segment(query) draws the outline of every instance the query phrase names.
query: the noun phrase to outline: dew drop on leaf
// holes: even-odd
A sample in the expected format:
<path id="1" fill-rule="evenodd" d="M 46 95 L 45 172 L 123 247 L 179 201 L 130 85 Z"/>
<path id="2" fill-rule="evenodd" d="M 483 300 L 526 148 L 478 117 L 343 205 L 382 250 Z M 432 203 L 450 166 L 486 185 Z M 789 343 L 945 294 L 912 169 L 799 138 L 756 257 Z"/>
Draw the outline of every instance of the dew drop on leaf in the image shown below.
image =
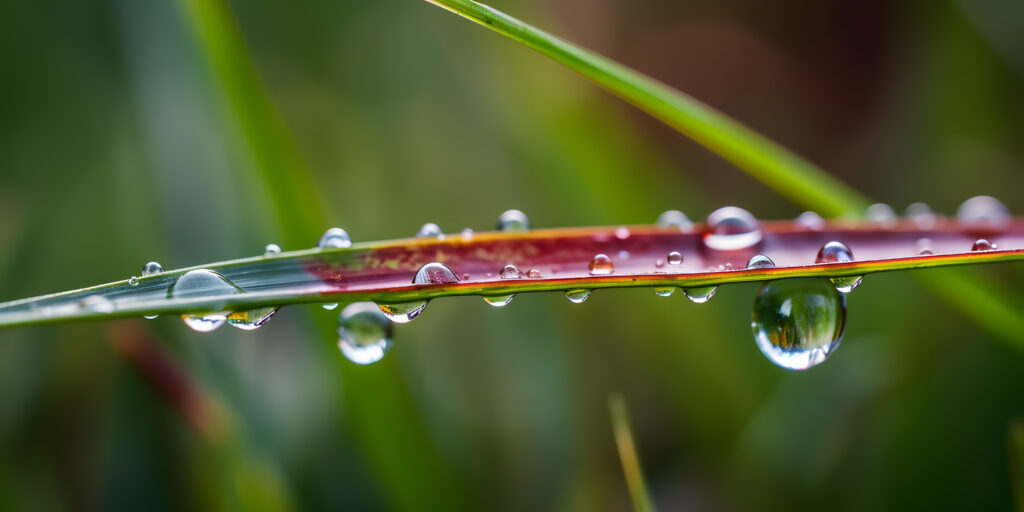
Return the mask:
<path id="1" fill-rule="evenodd" d="M 418 237 L 436 237 L 440 238 L 443 234 L 442 230 L 437 224 L 433 223 L 425 223 L 417 232 L 415 236 Z"/>
<path id="2" fill-rule="evenodd" d="M 705 224 L 705 232 L 703 236 L 704 245 L 710 249 L 720 251 L 728 251 L 744 249 L 754 246 L 762 240 L 763 234 L 758 221 L 750 212 L 741 208 L 731 206 L 727 206 L 718 209 L 708 215 Z"/>
<path id="3" fill-rule="evenodd" d="M 496 223 L 495 229 L 499 231 L 525 231 L 530 229 L 530 223 L 528 218 L 524 212 L 516 209 L 509 209 L 502 213 L 499 217 Z"/>
<path id="4" fill-rule="evenodd" d="M 265 245 L 264 256 L 271 256 L 282 253 L 282 250 L 279 245 L 272 243 Z"/>
<path id="5" fill-rule="evenodd" d="M 390 321 L 373 302 L 357 302 L 348 305 L 340 312 L 338 333 L 340 337 L 338 346 L 344 356 L 351 361 L 357 364 L 372 364 L 382 359 L 392 347 L 392 339 L 393 327 Z"/>
<path id="6" fill-rule="evenodd" d="M 883 203 L 875 203 L 866 208 L 865 217 L 868 221 L 880 224 L 887 227 L 895 225 L 897 218 L 896 213 L 890 205 Z"/>
<path id="7" fill-rule="evenodd" d="M 773 268 L 776 266 L 772 260 L 768 257 L 761 254 L 757 254 L 749 259 L 746 266 L 747 269 L 760 269 Z"/>
<path id="8" fill-rule="evenodd" d="M 338 227 L 333 227 L 327 230 L 326 230 L 317 243 L 317 247 L 321 249 L 340 248 L 346 248 L 351 247 L 352 243 L 351 239 L 347 232 L 343 229 Z"/>
<path id="9" fill-rule="evenodd" d="M 626 226 L 621 226 L 616 229 L 614 233 L 616 238 L 620 240 L 627 240 L 631 236 L 631 232 Z"/>
<path id="10" fill-rule="evenodd" d="M 678 210 L 667 210 L 657 217 L 656 225 L 664 227 L 676 227 L 681 231 L 690 231 L 693 227 L 693 223 L 684 213 Z"/>
<path id="11" fill-rule="evenodd" d="M 983 195 L 970 198 L 962 203 L 957 212 L 957 217 L 960 222 L 975 225 L 986 225 L 994 227 L 1000 227 L 1008 223 L 1011 217 L 1008 208 L 1000 201 L 990 196 Z"/>
<path id="12" fill-rule="evenodd" d="M 682 263 L 684 258 L 680 252 L 676 251 L 672 251 L 667 255 L 667 260 L 668 264 L 673 265 L 678 265 Z"/>
<path id="13" fill-rule="evenodd" d="M 825 220 L 817 213 L 813 211 L 805 211 L 796 217 L 795 224 L 800 228 L 817 231 L 823 229 L 825 226 Z"/>
<path id="14" fill-rule="evenodd" d="M 412 282 L 417 285 L 446 284 L 459 282 L 458 276 L 448 266 L 438 262 L 431 262 L 420 267 L 417 271 Z M 428 304 L 427 300 L 414 301 L 385 304 L 378 304 L 380 311 L 393 322 L 400 323 L 407 323 L 418 317 Z"/>
<path id="15" fill-rule="evenodd" d="M 838 263 L 849 262 L 854 260 L 852 252 L 846 244 L 838 241 L 830 241 L 823 246 L 819 251 L 816 258 L 815 263 Z M 849 293 L 862 283 L 863 276 L 844 276 L 842 277 L 835 277 L 830 279 L 835 286 L 837 290 L 843 293 Z"/>
<path id="16" fill-rule="evenodd" d="M 232 313 L 227 316 L 227 321 L 229 325 L 244 330 L 254 330 L 267 323 L 272 316 L 277 312 L 278 307 L 265 307 L 250 310 Z"/>
<path id="17" fill-rule="evenodd" d="M 916 202 L 909 205 L 905 211 L 907 217 L 912 220 L 917 227 L 921 229 L 930 229 L 934 228 L 937 222 L 937 216 L 932 210 L 930 206 L 922 202 Z"/>
<path id="18" fill-rule="evenodd" d="M 378 304 L 379 310 L 391 321 L 397 323 L 407 323 L 413 320 L 425 309 L 428 301 L 423 300 L 388 304 Z"/>
<path id="19" fill-rule="evenodd" d="M 571 302 L 575 304 L 579 304 L 587 300 L 591 293 L 591 290 L 587 289 L 575 289 L 573 290 L 569 290 L 565 292 L 566 298 Z"/>
<path id="20" fill-rule="evenodd" d="M 516 266 L 512 264 L 508 264 L 502 268 L 499 274 L 500 278 L 504 280 L 517 279 L 521 278 L 521 274 L 519 270 Z"/>
<path id="21" fill-rule="evenodd" d="M 164 269 L 160 263 L 156 262 L 147 262 L 142 268 L 142 276 L 148 276 L 164 272 Z"/>
<path id="22" fill-rule="evenodd" d="M 683 288 L 684 295 L 690 300 L 695 303 L 700 304 L 706 303 L 708 301 L 714 296 L 717 290 L 717 286 L 710 286 L 706 287 L 699 287 Z"/>
<path id="23" fill-rule="evenodd" d="M 675 291 L 675 287 L 668 286 L 670 287 L 654 287 L 654 291 L 656 295 L 663 297 L 668 297 L 672 295 Z"/>
<path id="24" fill-rule="evenodd" d="M 767 283 L 762 286 L 755 297 L 752 322 L 753 336 L 760 350 L 773 363 L 786 369 L 801 370 L 810 368 L 824 361 L 840 344 L 844 332 L 846 317 L 845 297 L 829 283 L 820 279 L 787 279 Z"/>
<path id="25" fill-rule="evenodd" d="M 985 239 L 979 239 L 973 243 L 971 250 L 973 252 L 990 251 L 995 250 L 998 248 L 997 244 L 992 243 Z"/>
<path id="26" fill-rule="evenodd" d="M 515 294 L 505 294 L 507 295 L 483 296 L 484 300 L 490 305 L 496 307 L 503 307 L 509 304 L 514 298 Z"/>
<path id="27" fill-rule="evenodd" d="M 228 296 L 245 293 L 224 276 L 214 271 L 206 269 L 198 269 L 190 271 L 178 278 L 168 291 L 168 298 L 172 299 Z M 218 328 L 226 322 L 229 312 L 213 312 L 215 313 L 187 314 L 181 316 L 187 326 L 198 332 L 209 332 Z"/>
<path id="28" fill-rule="evenodd" d="M 328 310 L 333 310 L 337 308 L 338 307 L 338 303 L 327 303 L 321 305 L 323 309 Z"/>
<path id="29" fill-rule="evenodd" d="M 614 272 L 614 264 L 610 257 L 604 254 L 596 254 L 590 261 L 588 265 L 588 270 L 591 275 L 607 275 Z"/>

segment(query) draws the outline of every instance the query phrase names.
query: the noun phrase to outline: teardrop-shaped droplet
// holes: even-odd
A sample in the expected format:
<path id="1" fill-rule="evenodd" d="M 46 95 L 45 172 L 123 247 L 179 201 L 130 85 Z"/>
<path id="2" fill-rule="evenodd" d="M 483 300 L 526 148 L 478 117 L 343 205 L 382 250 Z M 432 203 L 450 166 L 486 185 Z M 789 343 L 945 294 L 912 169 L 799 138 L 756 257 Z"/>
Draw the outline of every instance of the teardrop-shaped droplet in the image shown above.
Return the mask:
<path id="1" fill-rule="evenodd" d="M 317 247 L 321 249 L 340 248 L 346 248 L 351 247 L 352 243 L 351 239 L 347 232 L 343 229 L 338 227 L 334 227 L 325 231 L 317 243 Z"/>
<path id="2" fill-rule="evenodd" d="M 509 304 L 514 298 L 515 294 L 505 294 L 507 295 L 483 296 L 484 300 L 490 305 L 496 307 L 503 307 Z"/>
<path id="3" fill-rule="evenodd" d="M 265 307 L 251 310 L 231 313 L 227 318 L 228 325 L 244 330 L 254 330 L 267 323 L 272 316 L 277 312 L 278 307 Z"/>
<path id="4" fill-rule="evenodd" d="M 997 244 L 992 243 L 985 239 L 979 239 L 974 242 L 972 246 L 971 251 L 975 252 L 996 250 L 998 248 Z"/>
<path id="5" fill-rule="evenodd" d="M 654 287 L 654 292 L 659 296 L 663 297 L 667 297 L 671 296 L 674 292 L 676 288 L 669 286 L 667 287 Z"/>
<path id="6" fill-rule="evenodd" d="M 768 359 L 780 367 L 797 370 L 808 369 L 824 361 L 840 344 L 845 327 L 846 315 L 845 297 L 826 281 L 819 279 L 787 279 L 765 283 L 756 295 L 753 311 L 752 329 L 755 340 L 759 348 Z"/>
<path id="7" fill-rule="evenodd" d="M 496 223 L 495 229 L 501 231 L 525 231 L 530 229 L 530 223 L 528 218 L 524 212 L 516 209 L 509 209 L 502 213 L 499 217 Z"/>
<path id="8" fill-rule="evenodd" d="M 667 260 L 668 264 L 673 265 L 678 265 L 682 263 L 684 259 L 682 254 L 677 251 L 672 251 L 667 255 Z"/>
<path id="9" fill-rule="evenodd" d="M 587 289 L 575 289 L 573 290 L 569 290 L 565 292 L 566 298 L 571 302 L 575 304 L 579 304 L 587 300 L 591 293 L 591 290 Z"/>
<path id="10" fill-rule="evenodd" d="M 1001 201 L 990 196 L 986 196 L 982 195 L 971 198 L 962 203 L 957 212 L 957 217 L 959 221 L 970 224 L 996 227 L 1000 227 L 1008 223 L 1011 217 L 1009 210 Z"/>
<path id="11" fill-rule="evenodd" d="M 417 232 L 415 236 L 418 237 L 439 237 L 443 235 L 443 231 L 441 229 L 437 224 L 433 223 L 425 223 Z"/>
<path id="12" fill-rule="evenodd" d="M 160 263 L 156 262 L 147 262 L 142 268 L 142 276 L 148 276 L 164 272 L 164 269 Z"/>
<path id="13" fill-rule="evenodd" d="M 682 231 L 690 231 L 693 227 L 692 221 L 682 212 L 678 210 L 667 210 L 657 217 L 656 225 L 664 227 L 676 227 Z"/>
<path id="14" fill-rule="evenodd" d="M 683 291 L 686 297 L 693 302 L 699 304 L 705 303 L 713 297 L 717 290 L 717 286 L 709 286 L 707 287 L 697 287 L 683 288 Z"/>
<path id="15" fill-rule="evenodd" d="M 768 257 L 761 254 L 757 254 L 748 260 L 746 268 L 749 269 L 760 269 L 773 268 L 776 266 L 772 260 Z"/>
<path id="16" fill-rule="evenodd" d="M 590 261 L 588 265 L 588 270 L 591 275 L 607 275 L 614 272 L 614 264 L 610 257 L 604 254 L 596 254 Z"/>
<path id="17" fill-rule="evenodd" d="M 923 229 L 931 229 L 935 227 L 938 218 L 929 205 L 922 202 L 916 202 L 909 205 L 905 211 L 907 217 L 913 221 L 918 228 Z"/>
<path id="18" fill-rule="evenodd" d="M 397 323 L 407 323 L 413 320 L 424 310 L 428 303 L 425 299 L 420 301 L 416 301 L 388 304 L 378 304 L 379 310 L 391 321 Z"/>
<path id="19" fill-rule="evenodd" d="M 338 307 L 338 303 L 325 303 L 327 304 L 322 304 L 321 307 L 326 310 L 333 310 L 337 308 Z"/>
<path id="20" fill-rule="evenodd" d="M 758 220 L 748 211 L 738 207 L 726 206 L 712 212 L 706 219 L 703 240 L 705 246 L 713 250 L 722 251 L 728 251 L 744 249 L 754 246 L 762 240 L 763 234 Z"/>
<path id="21" fill-rule="evenodd" d="M 514 279 L 518 279 L 522 276 L 519 270 L 514 264 L 505 265 L 499 273 L 500 278 L 504 280 Z"/>
<path id="22" fill-rule="evenodd" d="M 876 203 L 869 206 L 866 210 L 865 217 L 868 221 L 880 224 L 884 226 L 891 226 L 896 223 L 897 217 L 895 212 L 892 207 L 884 203 Z"/>
<path id="23" fill-rule="evenodd" d="M 272 243 L 265 245 L 264 256 L 271 256 L 282 253 L 282 250 L 279 245 Z"/>
<path id="24" fill-rule="evenodd" d="M 168 298 L 177 299 L 186 298 L 229 296 L 245 292 L 232 283 L 224 276 L 214 271 L 206 269 L 198 269 L 190 271 L 178 278 L 168 291 Z M 198 332 L 211 332 L 225 323 L 230 312 L 211 312 L 213 313 L 191 314 L 181 315 L 187 326 Z"/>
<path id="25" fill-rule="evenodd" d="M 819 251 L 816 258 L 816 263 L 840 263 L 854 261 L 853 254 L 847 245 L 838 241 L 830 241 L 823 246 Z M 829 278 L 837 290 L 843 293 L 849 293 L 862 283 L 863 276 L 844 276 L 840 277 Z"/>
<path id="26" fill-rule="evenodd" d="M 92 313 L 107 314 L 113 312 L 115 308 L 113 303 L 108 298 L 98 295 L 90 295 L 81 300 L 81 307 Z"/>
<path id="27" fill-rule="evenodd" d="M 357 302 L 348 305 L 340 312 L 338 333 L 340 337 L 338 345 L 343 355 L 352 362 L 364 365 L 374 363 L 382 359 L 392 347 L 392 339 L 393 327 L 389 320 L 373 302 Z"/>
<path id="28" fill-rule="evenodd" d="M 823 229 L 825 226 L 825 220 L 817 213 L 813 211 L 805 211 L 795 218 L 796 225 L 802 228 L 815 231 Z"/>

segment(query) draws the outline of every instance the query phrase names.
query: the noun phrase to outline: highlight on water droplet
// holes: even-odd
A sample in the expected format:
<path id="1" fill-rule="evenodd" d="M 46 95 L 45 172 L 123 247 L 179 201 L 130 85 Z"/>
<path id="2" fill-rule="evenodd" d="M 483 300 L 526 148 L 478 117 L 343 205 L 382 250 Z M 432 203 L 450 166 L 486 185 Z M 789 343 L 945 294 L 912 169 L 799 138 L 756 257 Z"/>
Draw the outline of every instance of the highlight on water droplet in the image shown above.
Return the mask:
<path id="1" fill-rule="evenodd" d="M 846 313 L 845 297 L 829 283 L 820 279 L 803 278 L 774 281 L 764 284 L 755 297 L 752 322 L 753 336 L 760 350 L 772 363 L 787 369 L 804 370 L 821 363 L 839 346 L 845 329 Z"/>
<path id="2" fill-rule="evenodd" d="M 998 247 L 996 243 L 992 243 L 985 239 L 977 239 L 973 244 L 971 250 L 972 252 L 989 251 L 996 250 Z"/>
<path id="3" fill-rule="evenodd" d="M 627 240 L 631 236 L 631 232 L 628 228 L 624 226 L 620 226 L 615 230 L 614 234 L 617 239 L 622 240 Z"/>
<path id="4" fill-rule="evenodd" d="M 588 270 L 591 275 L 607 275 L 614 272 L 614 264 L 610 257 L 604 254 L 596 254 L 590 261 L 588 265 Z"/>
<path id="5" fill-rule="evenodd" d="M 659 215 L 656 222 L 657 226 L 668 227 L 675 227 L 682 231 L 689 231 L 693 229 L 693 223 L 684 213 L 678 210 L 668 210 Z"/>
<path id="6" fill-rule="evenodd" d="M 148 276 L 158 274 L 164 272 L 164 269 L 160 263 L 156 262 L 147 262 L 142 268 L 142 276 Z"/>
<path id="7" fill-rule="evenodd" d="M 527 274 L 527 277 L 533 279 L 537 279 L 542 277 L 542 275 L 541 270 L 533 268 L 535 269 L 530 269 Z"/>
<path id="8" fill-rule="evenodd" d="M 193 298 L 201 297 L 206 298 L 221 296 L 228 296 L 245 293 L 224 276 L 214 271 L 206 269 L 198 269 L 190 271 L 178 278 L 168 291 L 167 295 L 170 299 Z M 187 326 L 198 332 L 209 332 L 215 330 L 225 323 L 230 312 L 212 312 L 208 313 L 186 314 L 181 316 Z"/>
<path id="9" fill-rule="evenodd" d="M 227 317 L 227 323 L 232 326 L 243 330 L 254 330 L 267 323 L 272 316 L 278 311 L 278 307 L 265 307 L 244 311 L 231 313 Z"/>
<path id="10" fill-rule="evenodd" d="M 345 230 L 339 227 L 333 227 L 329 229 L 322 235 L 317 244 L 317 248 L 323 249 L 338 248 L 346 248 L 351 247 L 352 243 L 350 236 Z"/>
<path id="11" fill-rule="evenodd" d="M 459 283 L 458 276 L 448 266 L 438 262 L 432 262 L 419 267 L 413 279 L 413 284 L 421 285 Z M 387 318 L 396 323 L 407 323 L 418 317 L 429 303 L 425 300 L 414 301 L 376 305 Z"/>
<path id="12" fill-rule="evenodd" d="M 505 295 L 483 296 L 484 300 L 490 305 L 496 307 L 503 307 L 509 304 L 514 298 L 515 294 L 507 294 Z"/>
<path id="13" fill-rule="evenodd" d="M 889 227 L 894 226 L 898 217 L 892 207 L 884 203 L 875 203 L 866 208 L 865 218 L 869 221 Z"/>
<path id="14" fill-rule="evenodd" d="M 591 290 L 587 289 L 573 289 L 565 292 L 566 298 L 571 302 L 575 304 L 579 304 L 587 300 L 591 293 Z"/>
<path id="15" fill-rule="evenodd" d="M 813 211 L 805 211 L 796 217 L 795 224 L 800 228 L 817 231 L 823 229 L 825 226 L 825 220 L 817 213 Z"/>
<path id="16" fill-rule="evenodd" d="M 751 213 L 744 209 L 732 206 L 727 206 L 718 209 L 708 215 L 705 224 L 705 232 L 703 236 L 704 245 L 712 250 L 723 251 L 728 251 L 744 249 L 754 246 L 762 240 L 763 234 L 758 220 Z"/>
<path id="17" fill-rule="evenodd" d="M 428 303 L 425 299 L 420 301 L 415 301 L 387 304 L 378 304 L 378 309 L 391 321 L 397 323 L 407 323 L 413 320 L 424 310 Z"/>
<path id="18" fill-rule="evenodd" d="M 935 227 L 938 218 L 929 205 L 922 202 L 916 202 L 909 205 L 905 211 L 906 216 L 913 221 L 918 228 L 923 229 L 931 229 Z"/>
<path id="19" fill-rule="evenodd" d="M 459 282 L 459 278 L 452 269 L 443 263 L 435 262 L 431 262 L 420 267 L 414 277 L 413 284 L 425 285 L 428 284 L 446 284 Z"/>
<path id="20" fill-rule="evenodd" d="M 677 251 L 671 251 L 667 256 L 667 260 L 668 264 L 673 265 L 678 265 L 682 263 L 684 259 L 682 254 Z"/>
<path id="21" fill-rule="evenodd" d="M 514 264 L 508 264 L 503 267 L 499 273 L 500 278 L 504 280 L 514 279 L 518 279 L 522 276 L 519 270 Z"/>
<path id="22" fill-rule="evenodd" d="M 441 229 L 438 224 L 428 222 L 421 226 L 421 227 L 414 236 L 420 238 L 425 237 L 440 237 L 443 235 L 443 231 Z"/>
<path id="23" fill-rule="evenodd" d="M 472 229 L 467 227 L 462 230 L 460 234 L 461 241 L 467 242 L 472 241 L 475 235 L 475 233 Z"/>
<path id="24" fill-rule="evenodd" d="M 282 250 L 279 245 L 272 243 L 265 245 L 264 256 L 271 256 L 282 253 Z"/>
<path id="25" fill-rule="evenodd" d="M 761 254 L 757 254 L 749 259 L 746 266 L 747 269 L 758 269 L 773 268 L 776 266 L 772 260 L 768 257 Z"/>
<path id="26" fill-rule="evenodd" d="M 1010 221 L 1011 217 L 1010 213 L 1007 207 L 1000 201 L 991 196 L 981 195 L 969 199 L 963 202 L 958 209 L 957 214 L 957 219 L 961 222 L 974 225 L 979 225 L 991 227 L 1002 227 Z"/>
<path id="27" fill-rule="evenodd" d="M 654 291 L 656 295 L 663 297 L 667 297 L 671 296 L 674 292 L 676 288 L 669 286 L 662 287 L 654 287 Z"/>
<path id="28" fill-rule="evenodd" d="M 717 286 L 710 286 L 706 287 L 695 287 L 683 288 L 684 295 L 690 300 L 695 303 L 700 304 L 706 303 L 708 301 L 714 296 L 717 291 Z"/>
<path id="29" fill-rule="evenodd" d="M 393 327 L 390 321 L 373 302 L 356 302 L 345 307 L 339 315 L 339 324 L 338 333 L 340 337 L 338 344 L 339 349 L 346 358 L 355 363 L 364 365 L 374 363 L 382 359 L 392 347 L 392 339 Z"/>
<path id="30" fill-rule="evenodd" d="M 530 223 L 528 218 L 524 212 L 516 209 L 509 209 L 502 213 L 499 217 L 496 223 L 495 229 L 499 231 L 525 231 L 530 229 Z"/>
<path id="31" fill-rule="evenodd" d="M 854 261 L 853 254 L 847 245 L 838 241 L 830 241 L 824 245 L 819 251 L 816 258 L 815 263 L 840 263 Z M 843 293 L 849 293 L 862 283 L 863 276 L 844 276 L 840 277 L 829 278 L 837 290 Z"/>

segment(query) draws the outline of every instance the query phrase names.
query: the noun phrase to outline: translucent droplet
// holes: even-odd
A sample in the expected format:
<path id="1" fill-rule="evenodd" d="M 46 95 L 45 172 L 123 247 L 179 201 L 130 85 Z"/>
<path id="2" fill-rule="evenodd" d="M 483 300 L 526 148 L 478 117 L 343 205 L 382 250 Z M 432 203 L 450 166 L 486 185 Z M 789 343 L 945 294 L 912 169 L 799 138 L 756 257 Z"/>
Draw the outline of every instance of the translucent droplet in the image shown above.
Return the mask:
<path id="1" fill-rule="evenodd" d="M 709 286 L 707 287 L 699 287 L 683 288 L 683 291 L 686 297 L 693 302 L 699 304 L 705 303 L 713 297 L 717 290 L 717 286 Z"/>
<path id="2" fill-rule="evenodd" d="M 796 225 L 802 228 L 816 231 L 825 228 L 825 221 L 818 213 L 811 211 L 805 211 L 795 218 Z"/>
<path id="3" fill-rule="evenodd" d="M 677 227 L 682 231 L 689 231 L 693 229 L 693 224 L 689 218 L 682 212 L 678 210 L 668 210 L 659 215 L 655 224 L 665 227 Z"/>
<path id="4" fill-rule="evenodd" d="M 460 236 L 462 240 L 466 242 L 472 241 L 475 235 L 474 231 L 470 228 L 467 227 L 462 230 Z"/>
<path id="5" fill-rule="evenodd" d="M 838 241 L 832 241 L 825 244 L 819 251 L 816 258 L 816 263 L 838 263 L 849 262 L 854 260 L 852 252 L 846 244 Z M 830 279 L 835 286 L 837 290 L 843 293 L 849 293 L 862 283 L 863 276 L 845 276 L 843 277 L 835 277 Z"/>
<path id="6" fill-rule="evenodd" d="M 985 239 L 977 239 L 972 246 L 971 251 L 975 252 L 996 250 L 998 248 L 997 244 L 992 243 Z"/>
<path id="7" fill-rule="evenodd" d="M 663 297 L 667 297 L 671 296 L 674 292 L 676 288 L 670 286 L 668 287 L 654 287 L 654 292 L 659 296 Z"/>
<path id="8" fill-rule="evenodd" d="M 756 295 L 753 311 L 752 329 L 755 340 L 759 348 L 768 359 L 780 367 L 796 370 L 808 369 L 820 363 L 838 347 L 843 335 L 846 318 L 845 297 L 826 281 L 818 279 L 787 279 L 765 283 Z"/>
<path id="9" fill-rule="evenodd" d="M 538 269 L 532 269 L 527 273 L 527 277 L 532 279 L 536 279 L 542 277 L 541 271 Z"/>
<path id="10" fill-rule="evenodd" d="M 246 311 L 230 313 L 227 317 L 227 322 L 234 327 L 245 330 L 254 330 L 265 324 L 277 311 L 278 307 L 266 307 Z"/>
<path id="11" fill-rule="evenodd" d="M 379 310 L 391 321 L 397 323 L 407 323 L 413 320 L 424 310 L 427 305 L 428 301 L 423 300 L 389 304 L 378 304 Z"/>
<path id="12" fill-rule="evenodd" d="M 931 249 L 933 244 L 932 240 L 928 238 L 922 238 L 915 241 L 915 246 L 917 250 L 919 255 L 930 255 L 934 253 Z"/>
<path id="13" fill-rule="evenodd" d="M 128 280 L 128 284 L 133 287 L 138 285 L 139 283 L 139 278 L 135 276 L 131 276 Z"/>
<path id="14" fill-rule="evenodd" d="M 417 232 L 415 236 L 418 237 L 440 237 L 444 234 L 441 229 L 437 224 L 433 223 L 425 223 Z"/>
<path id="15" fill-rule="evenodd" d="M 115 310 L 114 305 L 110 300 L 105 297 L 97 295 L 90 295 L 81 300 L 81 306 L 88 311 L 95 313 L 104 314 L 112 313 Z"/>
<path id="16" fill-rule="evenodd" d="M 321 305 L 323 309 L 328 310 L 333 310 L 337 308 L 339 304 L 337 303 L 326 303 L 328 304 L 323 304 Z"/>
<path id="17" fill-rule="evenodd" d="M 142 267 L 142 276 L 148 276 L 164 272 L 162 265 L 157 262 L 149 262 Z"/>
<path id="18" fill-rule="evenodd" d="M 522 276 L 519 270 L 514 264 L 508 264 L 502 268 L 499 274 L 501 279 L 507 280 L 510 279 L 518 279 Z"/>
<path id="19" fill-rule="evenodd" d="M 356 302 L 345 307 L 340 313 L 338 333 L 340 337 L 338 344 L 339 348 L 344 356 L 351 361 L 358 364 L 369 364 L 374 363 L 382 359 L 392 347 L 392 337 L 393 327 L 386 316 L 382 314 L 373 302 Z"/>
<path id="20" fill-rule="evenodd" d="M 420 267 L 414 277 L 413 284 L 422 285 L 455 283 L 459 282 L 457 275 L 447 266 L 438 262 L 431 262 Z M 379 308 L 387 318 L 396 323 L 407 323 L 413 320 L 424 310 L 429 302 L 425 300 L 386 304 L 378 304 Z"/>
<path id="21" fill-rule="evenodd" d="M 677 251 L 672 251 L 667 255 L 667 260 L 668 264 L 673 265 L 678 265 L 682 263 L 684 259 L 681 253 Z"/>
<path id="22" fill-rule="evenodd" d="M 996 227 L 1000 227 L 1008 223 L 1011 217 L 1008 208 L 999 200 L 989 196 L 982 195 L 971 198 L 962 203 L 957 212 L 957 217 L 959 221 L 970 224 L 982 224 Z"/>
<path id="23" fill-rule="evenodd" d="M 655 262 L 655 266 L 656 268 L 660 268 L 664 267 L 665 263 L 665 260 L 661 259 L 657 259 Z"/>
<path id="24" fill-rule="evenodd" d="M 761 254 L 757 254 L 749 259 L 746 266 L 747 269 L 760 269 L 773 268 L 776 266 L 772 260 L 768 257 Z"/>
<path id="25" fill-rule="evenodd" d="M 912 220 L 919 229 L 933 229 L 937 222 L 937 216 L 933 211 L 930 206 L 922 202 L 916 202 L 909 205 L 905 210 L 906 216 Z"/>
<path id="26" fill-rule="evenodd" d="M 206 269 L 198 269 L 190 271 L 178 278 L 168 291 L 168 297 L 173 299 L 204 297 L 227 296 L 244 293 L 241 289 L 233 284 L 224 276 L 214 271 Z M 181 315 L 187 326 L 198 332 L 210 332 L 224 324 L 227 319 L 229 312 L 212 312 L 214 313 L 192 314 Z"/>
<path id="27" fill-rule="evenodd" d="M 344 229 L 338 227 L 334 227 L 325 231 L 318 242 L 317 247 L 322 249 L 337 248 L 347 248 L 352 246 L 351 238 Z"/>
<path id="28" fill-rule="evenodd" d="M 270 256 L 279 254 L 283 251 L 279 245 L 272 243 L 265 245 L 264 256 Z"/>
<path id="29" fill-rule="evenodd" d="M 871 205 L 866 209 L 865 216 L 867 220 L 873 222 L 887 226 L 891 226 L 896 223 L 897 217 L 895 212 L 892 207 L 884 203 L 876 203 Z"/>
<path id="30" fill-rule="evenodd" d="M 591 275 L 607 275 L 613 273 L 614 269 L 613 261 L 606 254 L 596 254 L 590 261 L 588 265 L 588 270 Z"/>
<path id="31" fill-rule="evenodd" d="M 585 301 L 591 295 L 591 290 L 587 289 L 575 289 L 573 290 L 569 290 L 565 292 L 566 298 L 571 302 L 575 304 L 579 304 Z"/>
<path id="32" fill-rule="evenodd" d="M 754 246 L 762 240 L 763 234 L 758 221 L 750 212 L 741 208 L 731 206 L 727 206 L 714 211 L 707 216 L 703 238 L 704 244 L 711 249 L 721 251 L 728 251 L 748 248 Z"/>
<path id="33" fill-rule="evenodd" d="M 205 315 L 183 315 L 182 318 L 185 324 L 194 331 L 204 333 L 215 330 L 225 323 L 227 318 L 226 314 L 222 313 L 212 313 Z"/>
<path id="34" fill-rule="evenodd" d="M 631 234 L 629 229 L 624 226 L 619 226 L 615 231 L 615 237 L 620 240 L 627 240 Z"/>
<path id="35" fill-rule="evenodd" d="M 530 223 L 526 214 L 519 210 L 515 209 L 509 209 L 502 213 L 498 218 L 495 229 L 501 231 L 524 231 L 530 229 Z"/>
<path id="36" fill-rule="evenodd" d="M 508 295 L 485 296 L 483 297 L 486 302 L 492 306 L 497 307 L 503 307 L 509 304 L 514 298 L 515 294 L 506 294 Z"/>

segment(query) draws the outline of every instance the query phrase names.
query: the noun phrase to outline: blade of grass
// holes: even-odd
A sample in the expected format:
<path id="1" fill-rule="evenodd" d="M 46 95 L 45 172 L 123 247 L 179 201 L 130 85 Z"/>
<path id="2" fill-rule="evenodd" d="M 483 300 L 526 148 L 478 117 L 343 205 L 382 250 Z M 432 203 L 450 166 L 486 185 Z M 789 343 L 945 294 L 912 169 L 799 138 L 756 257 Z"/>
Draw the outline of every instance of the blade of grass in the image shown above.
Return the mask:
<path id="1" fill-rule="evenodd" d="M 627 411 L 623 397 L 616 392 L 609 397 L 609 407 L 615 440 L 627 485 L 636 512 L 653 512 L 654 508 L 645 484 L 638 455 L 635 446 L 632 434 Z"/>

